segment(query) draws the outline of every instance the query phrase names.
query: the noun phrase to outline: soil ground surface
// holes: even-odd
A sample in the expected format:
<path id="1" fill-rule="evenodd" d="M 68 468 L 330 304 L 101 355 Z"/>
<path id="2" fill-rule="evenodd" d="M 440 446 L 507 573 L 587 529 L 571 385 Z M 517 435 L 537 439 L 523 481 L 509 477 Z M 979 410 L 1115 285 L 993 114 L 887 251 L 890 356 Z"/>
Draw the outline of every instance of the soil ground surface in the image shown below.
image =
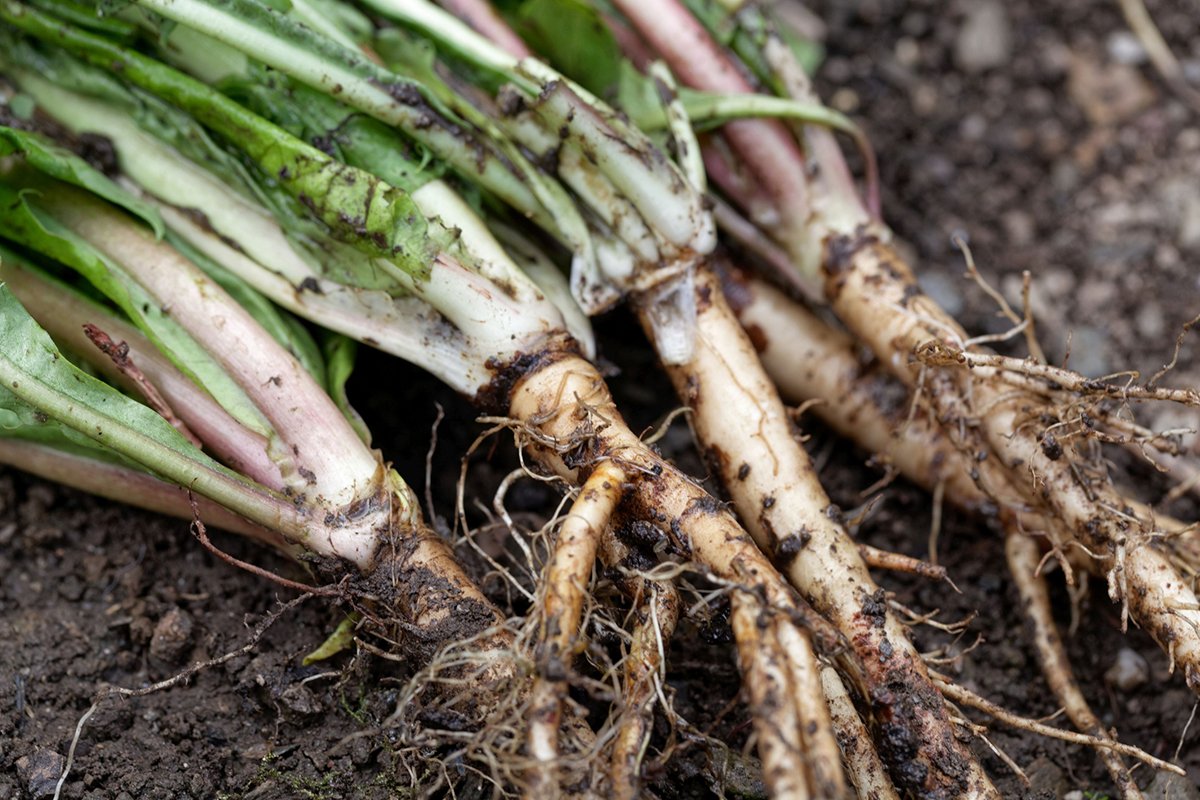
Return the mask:
<path id="1" fill-rule="evenodd" d="M 1062 360 L 1092 376 L 1127 368 L 1151 373 L 1169 359 L 1179 326 L 1200 312 L 1200 116 L 1158 78 L 1122 21 L 1117 4 L 1094 0 L 902 2 L 818 3 L 828 49 L 820 77 L 825 98 L 866 125 L 880 156 L 885 215 L 910 250 L 927 289 L 978 334 L 1004 329 L 991 300 L 961 277 L 962 260 L 950 237 L 965 232 L 984 275 L 1015 301 L 1023 269 L 1034 274 L 1033 307 L 1048 356 Z M 52 797 L 80 717 L 105 684 L 137 688 L 244 645 L 256 625 L 294 594 L 212 558 L 188 533 L 187 524 L 115 505 L 11 471 L 0 473 L 0 800 Z M 403 796 L 432 776 L 406 772 L 403 735 L 384 726 L 414 666 L 351 653 L 307 668 L 300 663 L 340 621 L 342 612 L 315 598 L 283 614 L 251 651 L 146 698 L 105 700 L 83 728 L 62 797 L 95 800 L 146 798 L 376 798 Z M 978 613 L 958 640 L 925 626 L 914 631 L 920 649 L 947 648 L 956 679 L 1017 713 L 1044 718 L 1056 709 L 1038 669 L 1006 570 L 999 536 L 985 524 L 947 509 L 937 554 L 961 590 L 886 574 L 879 579 L 905 605 L 949 621 Z M 1126 741 L 1187 766 L 1190 780 L 1157 785 L 1155 797 L 1193 798 L 1200 775 L 1200 723 L 1184 732 L 1196 701 L 1147 635 L 1120 632 L 1119 611 L 1094 583 L 1067 641 L 1076 674 L 1095 711 Z M 451 513 L 461 455 L 481 429 L 470 406 L 417 371 L 365 352 L 350 391 L 385 453 L 420 490 L 436 407 L 444 408 L 430 491 L 439 514 Z M 716 608 L 682 625 L 670 652 L 670 685 L 677 712 L 738 752 L 749 734 L 731 646 Z M 1092 751 L 992 725 L 988 739 L 1027 771 L 1026 786 L 980 743 L 980 754 L 1008 797 L 1103 798 L 1113 787 Z M 597 323 L 613 389 L 635 430 L 649 430 L 672 409 L 670 386 L 657 372 L 631 317 L 617 311 Z M 856 533 L 877 546 L 926 558 L 932 506 L 928 496 L 898 480 Z M 806 420 L 810 448 L 836 504 L 853 510 L 880 476 L 865 455 Z M 713 765 L 723 757 L 696 743 L 649 777 L 661 797 L 710 797 L 720 792 Z M 1200 72 L 1200 12 L 1194 0 L 1146 3 L 1186 70 Z M 465 498 L 483 507 L 517 461 L 509 440 L 499 438 L 471 462 Z M 520 521 L 544 520 L 558 500 L 554 490 L 526 479 L 508 493 L 508 508 Z M 1148 502 L 1159 502 L 1172 484 L 1143 465 L 1117 458 L 1122 484 Z M 683 422 L 675 422 L 659 446 L 694 474 L 705 475 Z M 298 567 L 225 536 L 219 546 L 289 577 L 303 578 Z M 1200 386 L 1200 338 L 1186 341 L 1170 384 Z M 459 780 L 459 797 L 489 796 L 465 763 L 449 760 L 444 768 Z M 1173 409 L 1149 409 L 1154 428 L 1200 423 Z M 1061 625 L 1071 624 L 1071 604 L 1058 574 L 1051 581 Z M 1196 520 L 1200 503 L 1185 498 L 1163 510 Z M 753 779 L 726 786 L 725 794 L 755 795 Z M 1113 681 L 1119 660 L 1138 673 L 1132 681 Z M 487 522 L 484 512 L 471 511 L 473 526 Z"/>

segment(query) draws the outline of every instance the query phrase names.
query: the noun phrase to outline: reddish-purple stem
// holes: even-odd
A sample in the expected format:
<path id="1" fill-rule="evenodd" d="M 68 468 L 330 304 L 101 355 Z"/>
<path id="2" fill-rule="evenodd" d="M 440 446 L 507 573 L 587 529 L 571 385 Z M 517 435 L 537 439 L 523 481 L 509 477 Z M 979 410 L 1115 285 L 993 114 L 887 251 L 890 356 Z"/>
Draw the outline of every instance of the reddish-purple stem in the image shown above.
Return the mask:
<path id="1" fill-rule="evenodd" d="M 456 16 L 480 34 L 484 36 L 516 58 L 527 58 L 533 55 L 522 40 L 496 11 L 487 0 L 438 0 L 439 4 L 449 12 Z"/>
<path id="2" fill-rule="evenodd" d="M 684 6 L 674 0 L 615 0 L 615 4 L 684 84 L 705 91 L 730 94 L 753 93 L 754 89 L 732 60 Z M 784 124 L 774 120 L 740 120 L 725 124 L 721 130 L 762 187 L 769 193 L 785 220 L 804 220 L 808 217 L 809 207 L 803 152 Z"/>
<path id="3" fill-rule="evenodd" d="M 130 348 L 126 342 L 115 342 L 108 334 L 92 323 L 84 323 L 83 328 L 85 333 L 95 346 L 111 360 L 115 367 L 119 371 L 135 384 L 148 405 L 168 422 L 195 447 L 202 448 L 202 443 L 173 410 L 155 386 L 134 362 L 130 355 Z"/>

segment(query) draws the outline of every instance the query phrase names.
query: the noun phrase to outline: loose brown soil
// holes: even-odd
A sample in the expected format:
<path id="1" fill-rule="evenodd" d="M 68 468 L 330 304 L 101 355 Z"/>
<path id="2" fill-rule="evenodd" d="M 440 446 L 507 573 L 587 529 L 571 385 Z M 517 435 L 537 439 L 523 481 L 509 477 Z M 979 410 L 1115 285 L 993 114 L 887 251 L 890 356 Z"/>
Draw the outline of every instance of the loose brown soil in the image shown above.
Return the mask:
<path id="1" fill-rule="evenodd" d="M 1091 375 L 1130 367 L 1151 373 L 1169 358 L 1178 326 L 1200 312 L 1200 116 L 1180 102 L 1146 64 L 1119 65 L 1124 27 L 1114 2 L 891 2 L 817 3 L 830 28 L 822 79 L 826 98 L 865 122 L 881 158 L 886 216 L 910 248 L 927 289 L 978 333 L 1004 329 L 982 291 L 964 281 L 951 233 L 966 232 L 983 273 L 1015 301 L 1022 269 L 1035 275 L 1034 308 L 1049 357 L 1062 359 L 1070 336 L 1070 364 Z M 105 684 L 137 688 L 244 644 L 255 624 L 293 594 L 215 560 L 190 537 L 184 523 L 122 508 L 6 470 L 0 480 L 0 798 L 51 797 L 78 720 Z M 395 732 L 381 729 L 412 666 L 350 654 L 307 668 L 300 661 L 330 633 L 343 612 L 313 598 L 277 621 L 253 652 L 198 675 L 188 683 L 141 699 L 107 699 L 83 730 L 63 798 L 384 798 L 433 780 L 401 769 Z M 881 581 L 905 605 L 950 621 L 978 612 L 959 640 L 929 628 L 915 629 L 921 649 L 949 648 L 949 669 L 960 682 L 1019 713 L 1042 718 L 1056 710 L 1035 663 L 996 535 L 985 524 L 947 511 L 937 555 L 962 591 L 886 574 Z M 1120 632 L 1119 613 L 1096 584 L 1067 643 L 1079 681 L 1097 713 L 1127 741 L 1168 759 L 1177 749 L 1193 783 L 1200 778 L 1200 724 L 1180 739 L 1196 701 L 1147 636 Z M 436 402 L 447 409 L 434 464 L 433 502 L 442 516 L 452 508 L 459 457 L 480 429 L 469 406 L 418 372 L 366 353 L 351 388 L 383 451 L 420 488 Z M 695 726 L 739 750 L 749 734 L 747 713 L 736 705 L 737 673 L 720 606 L 682 626 L 669 654 L 675 708 Z M 988 738 L 1027 771 L 1034 784 L 1027 789 L 981 744 L 980 754 L 1009 797 L 1101 796 L 1112 788 L 1093 752 L 994 726 Z M 597 324 L 615 393 L 635 429 L 650 428 L 671 409 L 669 384 L 658 375 L 631 318 L 619 311 Z M 857 533 L 875 546 L 926 557 L 932 507 L 928 496 L 896 481 Z M 852 510 L 879 476 L 861 454 L 815 426 L 809 444 L 836 503 Z M 719 755 L 700 744 L 683 744 L 670 764 L 650 774 L 661 797 L 713 797 Z M 1200 17 L 1192 0 L 1146 3 L 1178 56 L 1200 64 Z M 473 460 L 466 496 L 484 504 L 516 459 L 507 441 Z M 997 10 L 1010 35 L 1001 59 L 961 40 L 972 16 Z M 523 519 L 545 518 L 557 497 L 541 484 L 524 480 L 508 494 L 508 509 Z M 1144 466 L 1118 457 L 1124 484 L 1144 500 L 1158 501 L 1171 484 Z M 1149 680 L 1124 691 L 1104 679 L 1125 647 L 1146 660 Z M 704 474 L 680 421 L 658 445 L 695 475 Z M 304 577 L 298 568 L 226 536 L 220 546 L 295 579 Z M 1173 384 L 1200 386 L 1200 343 L 1193 337 L 1183 349 Z M 489 796 L 466 763 L 440 752 L 463 797 Z M 1162 408 L 1149 414 L 1156 427 L 1200 426 L 1197 415 Z M 1061 624 L 1070 624 L 1069 599 L 1056 575 L 1052 581 Z M 1196 519 L 1200 504 L 1184 499 L 1167 510 L 1183 519 Z M 730 780 L 726 794 L 754 793 L 753 779 Z"/>

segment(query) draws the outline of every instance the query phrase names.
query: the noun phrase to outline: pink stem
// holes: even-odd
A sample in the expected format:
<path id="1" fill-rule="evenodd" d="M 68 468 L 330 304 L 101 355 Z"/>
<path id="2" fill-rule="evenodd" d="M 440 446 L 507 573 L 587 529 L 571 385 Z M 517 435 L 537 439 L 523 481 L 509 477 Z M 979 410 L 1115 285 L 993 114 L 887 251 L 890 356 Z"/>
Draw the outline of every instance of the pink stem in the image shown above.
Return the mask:
<path id="1" fill-rule="evenodd" d="M 723 141 L 707 136 L 701 139 L 701 150 L 707 176 L 714 183 L 753 220 L 758 219 L 760 211 L 771 209 L 771 200 L 765 193 L 762 186 L 757 184 L 740 169 Z"/>
<path id="2" fill-rule="evenodd" d="M 123 214 L 102 203 L 72 190 L 54 189 L 55 216 L 67 227 L 88 240 L 95 248 L 127 268 L 147 292 L 219 363 L 267 418 L 286 448 L 305 492 L 311 492 L 318 503 L 341 504 L 351 502 L 375 480 L 380 465 L 338 409 L 295 358 L 264 331 L 251 315 L 192 263 Z"/>
<path id="3" fill-rule="evenodd" d="M 653 48 L 663 57 L 682 82 L 694 88 L 717 93 L 752 93 L 754 89 L 735 64 L 687 9 L 674 0 L 615 0 L 615 4 Z M 722 131 L 759 183 L 772 197 L 785 220 L 805 220 L 809 211 L 803 152 L 785 125 L 775 120 L 740 120 L 724 124 Z"/>
<path id="4" fill-rule="evenodd" d="M 633 64 L 639 72 L 645 72 L 650 64 L 656 57 L 644 40 L 621 19 L 608 14 L 603 14 L 604 23 L 608 27 L 621 51 Z"/>
<path id="5" fill-rule="evenodd" d="M 136 506 L 151 511 L 185 519 L 193 518 L 192 501 L 196 505 L 202 520 L 214 526 L 267 544 L 293 557 L 302 552 L 276 532 L 246 520 L 207 498 L 195 496 L 190 500 L 186 490 L 142 472 L 31 442 L 0 437 L 0 464 L 6 464 L 46 479 L 108 499 Z"/>
<path id="6" fill-rule="evenodd" d="M 480 34 L 484 36 L 516 58 L 529 58 L 532 53 L 522 40 L 496 11 L 487 0 L 438 0 L 439 4 L 449 12 L 456 16 Z"/>
<path id="7" fill-rule="evenodd" d="M 272 490 L 283 491 L 284 483 L 279 468 L 268 456 L 266 439 L 241 425 L 205 391 L 198 387 L 165 358 L 133 327 L 65 291 L 61 291 L 35 274 L 10 261 L 4 264 L 3 278 L 31 315 L 62 345 L 82 355 L 95 351 L 83 328 L 86 323 L 98 324 L 111 338 L 128 345 L 130 358 L 210 453 L 237 472 Z M 107 357 L 90 360 L 105 376 L 127 388 L 136 388 Z"/>

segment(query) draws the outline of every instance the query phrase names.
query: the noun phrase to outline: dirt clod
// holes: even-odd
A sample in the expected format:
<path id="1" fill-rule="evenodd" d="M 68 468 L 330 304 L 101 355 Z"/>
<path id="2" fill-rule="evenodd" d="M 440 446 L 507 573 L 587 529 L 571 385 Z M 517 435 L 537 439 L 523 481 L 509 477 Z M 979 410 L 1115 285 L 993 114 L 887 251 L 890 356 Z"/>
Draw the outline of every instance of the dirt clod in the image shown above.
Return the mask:
<path id="1" fill-rule="evenodd" d="M 18 776 L 25 789 L 34 800 L 40 800 L 53 796 L 64 765 L 64 758 L 56 752 L 46 749 L 39 749 L 17 760 L 16 764 Z"/>
<path id="2" fill-rule="evenodd" d="M 166 664 L 177 664 L 182 661 L 189 647 L 195 626 L 192 617 L 185 611 L 178 607 L 173 607 L 161 617 L 155 626 L 150 643 L 150 656 Z"/>
<path id="3" fill-rule="evenodd" d="M 296 721 L 302 721 L 310 719 L 322 713 L 323 706 L 316 694 L 302 684 L 297 683 L 287 687 L 280 696 L 280 702 L 287 714 Z"/>

